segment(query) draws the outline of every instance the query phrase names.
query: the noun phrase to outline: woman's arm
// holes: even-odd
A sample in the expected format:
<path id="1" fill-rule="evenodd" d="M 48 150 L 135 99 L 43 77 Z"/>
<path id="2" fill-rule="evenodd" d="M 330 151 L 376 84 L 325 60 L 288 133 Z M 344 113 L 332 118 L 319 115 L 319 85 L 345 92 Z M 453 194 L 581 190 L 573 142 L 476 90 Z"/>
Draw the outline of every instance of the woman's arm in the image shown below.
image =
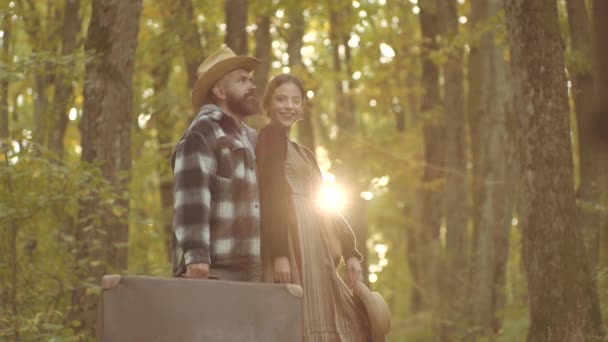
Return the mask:
<path id="1" fill-rule="evenodd" d="M 289 203 L 288 198 L 289 188 L 285 174 L 285 165 L 288 141 L 285 132 L 273 125 L 268 125 L 261 130 L 256 146 L 256 158 L 258 170 L 258 181 L 260 198 L 261 220 L 261 230 L 262 240 L 273 259 L 288 256 L 288 221 Z"/>

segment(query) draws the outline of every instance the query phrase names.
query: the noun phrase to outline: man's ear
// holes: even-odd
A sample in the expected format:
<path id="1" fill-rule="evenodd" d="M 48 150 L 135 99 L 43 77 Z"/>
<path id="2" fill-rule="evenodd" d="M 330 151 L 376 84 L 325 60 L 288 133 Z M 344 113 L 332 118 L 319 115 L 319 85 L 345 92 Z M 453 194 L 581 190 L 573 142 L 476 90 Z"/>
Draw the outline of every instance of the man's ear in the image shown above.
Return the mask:
<path id="1" fill-rule="evenodd" d="M 223 87 L 221 84 L 217 84 L 212 87 L 213 96 L 214 95 L 217 99 L 221 100 L 225 100 L 226 98 L 225 92 Z"/>

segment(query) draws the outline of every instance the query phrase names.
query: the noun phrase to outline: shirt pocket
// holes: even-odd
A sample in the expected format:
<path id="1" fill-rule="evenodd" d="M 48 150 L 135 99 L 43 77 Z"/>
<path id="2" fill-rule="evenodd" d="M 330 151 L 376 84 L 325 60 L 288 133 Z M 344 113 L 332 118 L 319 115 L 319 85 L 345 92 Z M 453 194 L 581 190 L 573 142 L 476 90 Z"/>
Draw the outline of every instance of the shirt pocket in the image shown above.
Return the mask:
<path id="1" fill-rule="evenodd" d="M 248 159 L 247 150 L 244 144 L 236 138 L 227 136 L 218 138 L 218 157 L 217 176 L 237 181 L 245 178 L 245 170 Z"/>

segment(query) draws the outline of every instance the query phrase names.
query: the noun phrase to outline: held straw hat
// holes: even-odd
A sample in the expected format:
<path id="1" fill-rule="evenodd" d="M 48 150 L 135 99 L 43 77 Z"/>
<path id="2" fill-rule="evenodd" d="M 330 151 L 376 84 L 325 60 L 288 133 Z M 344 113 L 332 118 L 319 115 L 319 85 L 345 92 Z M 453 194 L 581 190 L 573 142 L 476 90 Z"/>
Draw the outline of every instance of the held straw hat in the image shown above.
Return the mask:
<path id="1" fill-rule="evenodd" d="M 229 47 L 224 47 L 209 56 L 201 63 L 197 69 L 197 80 L 192 90 L 192 105 L 196 111 L 204 104 L 208 102 L 208 93 L 212 86 L 221 78 L 229 72 L 239 69 L 244 69 L 250 72 L 261 62 L 259 59 L 247 56 L 237 56 Z"/>
<path id="2" fill-rule="evenodd" d="M 386 334 L 390 331 L 391 323 L 390 311 L 386 302 L 379 292 L 371 292 L 369 288 L 359 280 L 353 290 L 353 295 L 362 302 L 366 312 L 370 324 L 372 339 L 373 342 L 384 342 Z"/>

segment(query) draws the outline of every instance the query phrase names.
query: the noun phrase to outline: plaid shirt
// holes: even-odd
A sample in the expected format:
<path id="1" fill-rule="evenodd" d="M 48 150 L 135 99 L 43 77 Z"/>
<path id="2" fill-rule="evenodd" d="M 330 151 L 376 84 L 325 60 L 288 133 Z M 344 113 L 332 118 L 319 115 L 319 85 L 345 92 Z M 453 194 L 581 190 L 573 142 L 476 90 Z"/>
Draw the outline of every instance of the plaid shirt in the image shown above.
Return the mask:
<path id="1" fill-rule="evenodd" d="M 260 245 L 259 230 L 260 220 L 258 186 L 255 171 L 254 145 L 256 136 L 255 131 L 243 124 L 240 129 L 234 120 L 215 105 L 205 105 L 177 144 L 173 157 L 174 190 L 175 194 L 174 204 L 175 214 L 173 224 L 173 275 L 178 276 L 185 272 L 185 265 L 192 263 L 206 263 L 216 267 L 246 266 L 260 263 Z"/>

